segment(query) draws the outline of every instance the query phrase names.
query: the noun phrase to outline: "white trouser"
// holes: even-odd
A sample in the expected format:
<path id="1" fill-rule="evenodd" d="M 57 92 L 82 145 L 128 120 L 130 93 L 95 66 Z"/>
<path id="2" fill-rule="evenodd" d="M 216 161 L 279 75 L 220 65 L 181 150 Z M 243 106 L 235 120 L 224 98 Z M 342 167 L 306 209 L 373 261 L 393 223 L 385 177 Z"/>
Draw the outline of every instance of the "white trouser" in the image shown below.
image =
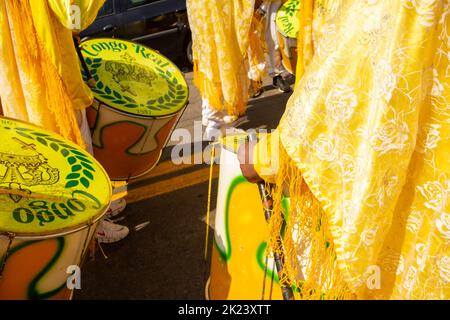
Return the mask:
<path id="1" fill-rule="evenodd" d="M 208 121 L 208 125 L 207 126 L 208 128 L 212 128 L 219 129 L 224 126 L 224 116 L 225 116 L 224 112 L 215 110 L 211 107 L 207 99 L 202 99 L 202 118 Z"/>
<path id="2" fill-rule="evenodd" d="M 91 134 L 86 115 L 86 110 L 82 109 L 84 110 L 81 110 L 77 111 L 77 115 L 78 125 L 80 129 L 82 137 L 86 146 L 86 151 L 93 155 L 93 151 Z"/>
<path id="3" fill-rule="evenodd" d="M 268 73 L 270 77 L 274 77 L 280 75 L 286 71 L 282 63 L 282 59 L 277 32 L 276 19 L 276 15 L 278 11 L 282 4 L 282 1 L 277 1 L 265 0 L 262 6 L 263 10 L 266 11 L 266 17 L 265 36 L 267 44 L 268 50 Z"/>

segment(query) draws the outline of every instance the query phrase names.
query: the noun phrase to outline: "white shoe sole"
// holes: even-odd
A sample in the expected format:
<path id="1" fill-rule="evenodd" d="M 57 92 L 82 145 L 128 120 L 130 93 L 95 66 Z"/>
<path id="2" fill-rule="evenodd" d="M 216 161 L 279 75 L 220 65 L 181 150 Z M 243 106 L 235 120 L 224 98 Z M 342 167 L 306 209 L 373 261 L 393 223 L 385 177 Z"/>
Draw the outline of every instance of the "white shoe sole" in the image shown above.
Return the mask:
<path id="1" fill-rule="evenodd" d="M 129 234 L 129 229 L 128 232 L 124 235 L 121 237 L 108 238 L 106 237 L 98 237 L 96 236 L 97 241 L 100 243 L 112 243 L 120 241 L 127 237 Z"/>

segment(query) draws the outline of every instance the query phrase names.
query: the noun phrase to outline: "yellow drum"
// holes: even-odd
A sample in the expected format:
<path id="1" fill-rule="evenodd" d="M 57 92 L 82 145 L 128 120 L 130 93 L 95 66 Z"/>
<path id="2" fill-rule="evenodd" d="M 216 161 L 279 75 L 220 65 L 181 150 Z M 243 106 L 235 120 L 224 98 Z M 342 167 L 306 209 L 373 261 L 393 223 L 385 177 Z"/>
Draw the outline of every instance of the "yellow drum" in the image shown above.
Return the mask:
<path id="1" fill-rule="evenodd" d="M 300 0 L 287 0 L 281 7 L 277 13 L 276 18 L 276 23 L 278 31 L 278 36 L 283 64 L 287 71 L 295 75 L 298 55 L 297 52 L 297 40 L 299 29 L 299 20 Z"/>
<path id="2" fill-rule="evenodd" d="M 0 135 L 2 139 L 0 146 L 0 299 L 67 299 L 71 297 L 72 292 L 67 285 L 67 280 L 73 271 L 72 266 L 79 267 L 85 255 L 98 221 L 108 208 L 111 194 L 111 188 L 108 176 L 101 166 L 87 153 L 61 137 L 34 126 L 7 118 L 0 117 Z"/>
<path id="3" fill-rule="evenodd" d="M 93 107 L 88 109 L 87 115 L 91 126 L 95 158 L 104 166 L 112 180 L 125 180 L 137 177 L 150 171 L 157 163 L 173 129 L 187 104 L 189 93 L 187 84 L 182 74 L 176 66 L 166 58 L 154 51 L 139 44 L 117 39 L 92 39 L 82 43 L 80 47 L 86 63 L 96 82 L 96 87 L 92 88 L 96 102 Z"/>
<path id="4" fill-rule="evenodd" d="M 273 266 L 273 259 L 269 259 L 266 265 L 266 254 L 268 229 L 265 219 L 261 200 L 257 186 L 248 182 L 242 175 L 237 157 L 237 149 L 244 136 L 227 136 L 221 140 L 219 186 L 216 209 L 214 244 L 212 251 L 211 271 L 206 290 L 207 299 L 233 300 L 246 299 L 282 299 L 281 291 L 276 273 Z"/>

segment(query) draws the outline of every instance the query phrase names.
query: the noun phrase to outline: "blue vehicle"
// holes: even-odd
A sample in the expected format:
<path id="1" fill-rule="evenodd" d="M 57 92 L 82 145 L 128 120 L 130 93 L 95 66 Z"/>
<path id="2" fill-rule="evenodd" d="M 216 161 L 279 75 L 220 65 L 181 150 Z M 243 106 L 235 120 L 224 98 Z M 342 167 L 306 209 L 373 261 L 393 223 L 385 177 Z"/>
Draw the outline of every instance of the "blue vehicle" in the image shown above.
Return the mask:
<path id="1" fill-rule="evenodd" d="M 192 63 L 192 45 L 186 7 L 186 0 L 107 0 L 99 12 L 97 17 L 94 23 L 81 33 L 81 38 L 112 37 L 129 40 L 140 43 L 160 52 L 175 63 L 180 67 L 189 67 Z"/>

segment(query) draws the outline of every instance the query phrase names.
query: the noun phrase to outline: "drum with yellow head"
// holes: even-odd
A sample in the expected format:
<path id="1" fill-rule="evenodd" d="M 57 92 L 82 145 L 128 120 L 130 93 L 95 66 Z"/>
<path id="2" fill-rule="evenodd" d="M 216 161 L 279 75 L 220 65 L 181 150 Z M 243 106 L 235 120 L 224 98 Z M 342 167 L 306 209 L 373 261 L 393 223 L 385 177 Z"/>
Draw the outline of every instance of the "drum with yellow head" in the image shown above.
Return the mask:
<path id="1" fill-rule="evenodd" d="M 207 298 L 217 300 L 262 299 L 282 299 L 281 291 L 272 258 L 266 252 L 267 247 L 268 229 L 264 214 L 261 198 L 256 184 L 249 183 L 242 175 L 237 155 L 238 146 L 246 139 L 245 135 L 225 136 L 221 141 L 219 185 L 217 200 L 214 233 L 214 243 L 212 251 L 211 271 L 206 290 Z"/>
<path id="2" fill-rule="evenodd" d="M 117 39 L 100 38 L 84 41 L 80 46 L 82 54 L 91 74 L 96 81 L 96 85 L 93 89 L 95 100 L 94 106 L 86 110 L 92 131 L 94 154 L 113 180 L 126 180 L 140 176 L 151 170 L 157 163 L 173 129 L 187 104 L 189 93 L 187 84 L 180 70 L 168 59 L 156 52 L 140 44 Z"/>
<path id="3" fill-rule="evenodd" d="M 297 62 L 297 40 L 300 22 L 299 20 L 300 0 L 287 0 L 281 7 L 277 13 L 276 18 L 276 23 L 278 31 L 278 37 L 283 65 L 291 74 L 295 74 Z"/>
<path id="4" fill-rule="evenodd" d="M 0 299 L 67 299 L 71 297 L 73 288 L 78 287 L 77 278 L 82 262 L 99 220 L 108 208 L 111 195 L 111 188 L 109 178 L 104 170 L 93 157 L 72 143 L 55 134 L 29 124 L 0 116 L 0 135 L 2 139 L 0 146 Z"/>

